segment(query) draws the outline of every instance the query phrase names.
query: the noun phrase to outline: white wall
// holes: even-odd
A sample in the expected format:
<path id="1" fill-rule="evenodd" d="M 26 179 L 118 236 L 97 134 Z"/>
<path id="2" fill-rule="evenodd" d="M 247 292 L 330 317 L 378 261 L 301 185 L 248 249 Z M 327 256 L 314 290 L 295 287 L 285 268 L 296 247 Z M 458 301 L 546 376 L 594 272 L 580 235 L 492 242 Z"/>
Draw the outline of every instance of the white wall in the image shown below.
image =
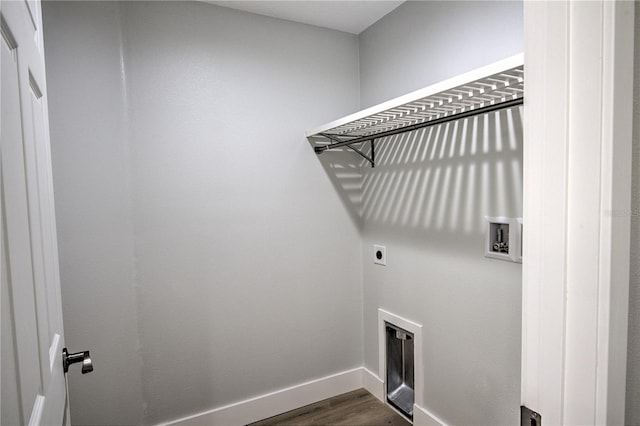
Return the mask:
<path id="1" fill-rule="evenodd" d="M 202 3 L 164 2 L 108 4 L 54 2 L 45 6 L 55 185 L 58 207 L 65 317 L 70 345 L 91 349 L 97 365 L 93 376 L 72 377 L 72 419 L 75 424 L 118 424 L 155 423 L 209 409 L 362 365 L 361 234 L 349 198 L 339 192 L 325 173 L 332 156 L 319 160 L 303 137 L 306 128 L 356 110 L 359 102 L 357 36 L 248 14 Z M 125 96 L 121 96 L 119 69 L 117 18 L 123 29 Z M 122 397 L 132 396 L 110 412 L 90 409 L 89 398 L 101 403 Z M 115 375 L 130 364 L 132 386 Z M 98 270 L 94 265 L 112 258 L 120 261 Z M 131 364 L 114 357 L 140 354 Z M 102 84 L 102 74 L 115 80 Z M 122 245 L 110 243 L 120 237 Z"/>
<path id="2" fill-rule="evenodd" d="M 305 140 L 304 131 L 320 120 L 358 108 L 357 39 L 349 35 L 197 3 L 133 3 L 123 8 L 127 45 L 127 80 L 130 97 L 134 214 L 141 338 L 143 349 L 145 398 L 153 421 L 222 405 L 361 365 L 362 359 L 359 232 Z"/>
<path id="3" fill-rule="evenodd" d="M 113 424 L 139 424 L 143 417 L 142 375 L 135 292 L 135 267 L 128 157 L 121 64 L 120 23 L 117 3 L 43 2 L 52 153 L 58 235 L 62 297 L 67 346 L 72 351 L 91 350 L 95 371 L 87 376 L 73 369 L 68 376 L 69 390 L 73 421 L 77 424 L 89 424 L 101 421 Z"/>
<path id="4" fill-rule="evenodd" d="M 449 424 L 515 424 L 519 422 L 521 325 L 521 265 L 484 257 L 484 215 L 518 217 L 522 215 L 522 108 L 518 108 L 454 122 L 401 136 L 379 144 L 376 168 L 363 167 L 363 211 L 364 217 L 363 260 L 365 366 L 372 371 L 378 370 L 377 309 L 382 308 L 423 325 L 424 400 L 416 402 Z M 407 2 L 360 35 L 361 103 L 366 106 L 522 51 L 522 4 L 506 2 Z M 387 249 L 387 266 L 373 265 L 373 244 L 384 244 Z"/>
<path id="5" fill-rule="evenodd" d="M 450 423 L 515 423 L 519 398 L 520 328 L 520 266 L 482 257 L 482 215 L 521 215 L 521 111 L 512 110 L 403 136 L 412 140 L 403 152 L 394 141 L 380 150 L 376 170 L 364 166 L 364 200 L 360 206 L 360 176 L 345 154 L 326 153 L 318 160 L 301 137 L 305 129 L 357 109 L 373 104 L 522 51 L 522 6 L 520 2 L 407 2 L 358 37 L 201 4 L 44 2 L 52 142 L 67 345 L 73 350 L 91 349 L 97 369 L 90 375 L 69 374 L 73 422 L 79 424 L 138 424 L 167 420 L 359 365 L 362 361 L 362 305 L 359 283 L 364 282 L 364 363 L 370 370 L 377 371 L 376 308 L 381 307 L 424 324 L 425 400 L 417 402 Z M 627 424 L 640 424 L 638 356 L 639 264 L 640 225 L 634 215 L 632 231 Z M 386 243 L 389 260 L 386 268 L 371 265 L 371 244 Z M 639 210 L 638 132 L 635 128 L 633 213 Z M 358 232 L 360 208 L 365 216 L 362 255 Z M 636 81 L 640 43 L 636 33 Z"/>
<path id="6" fill-rule="evenodd" d="M 521 1 L 408 1 L 360 34 L 361 108 L 367 107 L 438 82 L 523 51 L 523 10 Z"/>
<path id="7" fill-rule="evenodd" d="M 631 244 L 630 267 L 629 309 L 627 377 L 626 413 L 625 424 L 635 426 L 640 425 L 640 328 L 637 324 L 640 324 L 640 26 L 640 8 L 637 2 L 635 8 L 635 20 L 636 24 L 635 39 L 634 90 L 634 116 L 633 143 L 633 165 L 631 215 Z"/>

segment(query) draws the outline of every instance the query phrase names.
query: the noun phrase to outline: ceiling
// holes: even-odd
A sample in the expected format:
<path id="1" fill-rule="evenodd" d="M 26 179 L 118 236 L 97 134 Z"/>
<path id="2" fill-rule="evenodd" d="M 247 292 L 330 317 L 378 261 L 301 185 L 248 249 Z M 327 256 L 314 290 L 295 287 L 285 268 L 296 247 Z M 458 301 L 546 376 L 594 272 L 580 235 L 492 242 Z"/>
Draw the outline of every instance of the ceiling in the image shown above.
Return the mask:
<path id="1" fill-rule="evenodd" d="M 275 1 L 254 1 L 232 0 L 221 1 L 213 0 L 204 0 L 208 3 L 267 16 L 337 30 L 354 34 L 358 34 L 403 3 L 405 0 L 380 0 L 358 1 L 353 0 L 337 1 L 328 0 L 298 1 L 285 0 Z"/>

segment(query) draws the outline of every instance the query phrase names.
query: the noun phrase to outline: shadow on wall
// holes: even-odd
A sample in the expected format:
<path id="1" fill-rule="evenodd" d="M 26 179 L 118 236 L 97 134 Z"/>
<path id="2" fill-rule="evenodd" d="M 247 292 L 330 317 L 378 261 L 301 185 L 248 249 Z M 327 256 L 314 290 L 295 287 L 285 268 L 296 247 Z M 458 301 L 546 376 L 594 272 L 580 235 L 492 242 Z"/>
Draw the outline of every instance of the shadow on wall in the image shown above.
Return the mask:
<path id="1" fill-rule="evenodd" d="M 362 169 L 361 158 L 345 147 L 325 152 L 318 157 L 326 173 L 341 199 L 353 222 L 360 230 L 362 227 Z"/>
<path id="2" fill-rule="evenodd" d="M 353 217 L 357 218 L 368 226 L 384 225 L 414 233 L 445 234 L 455 233 L 462 236 L 484 235 L 484 216 L 517 216 L 522 214 L 522 106 L 454 121 L 389 137 L 376 141 L 376 167 L 372 168 L 356 154 L 346 149 L 325 152 L 319 157 L 327 173 Z"/>

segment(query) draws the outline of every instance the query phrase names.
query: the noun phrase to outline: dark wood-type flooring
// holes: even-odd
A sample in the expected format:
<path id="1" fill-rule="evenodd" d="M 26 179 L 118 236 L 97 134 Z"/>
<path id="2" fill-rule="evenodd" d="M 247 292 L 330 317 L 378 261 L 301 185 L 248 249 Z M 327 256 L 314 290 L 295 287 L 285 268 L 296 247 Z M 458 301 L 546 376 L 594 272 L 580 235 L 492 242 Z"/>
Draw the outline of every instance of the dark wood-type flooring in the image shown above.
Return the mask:
<path id="1" fill-rule="evenodd" d="M 403 417 L 384 404 L 364 389 L 354 391 L 331 398 L 251 424 L 250 426 L 289 425 L 342 425 L 346 426 L 379 425 L 410 426 L 409 422 Z"/>

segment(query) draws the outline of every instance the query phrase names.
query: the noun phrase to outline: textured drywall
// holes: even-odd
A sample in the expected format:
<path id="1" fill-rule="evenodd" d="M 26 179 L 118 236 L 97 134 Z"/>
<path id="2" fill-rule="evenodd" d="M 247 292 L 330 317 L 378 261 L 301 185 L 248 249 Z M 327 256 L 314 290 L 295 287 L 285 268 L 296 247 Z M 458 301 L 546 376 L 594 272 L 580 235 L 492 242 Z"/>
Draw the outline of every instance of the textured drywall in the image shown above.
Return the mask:
<path id="1" fill-rule="evenodd" d="M 53 169 L 65 334 L 67 347 L 72 351 L 90 350 L 95 368 L 93 373 L 81 376 L 79 369 L 70 371 L 68 378 L 72 423 L 77 424 L 140 424 L 143 417 L 141 362 L 136 311 L 132 221 L 124 106 L 124 77 L 121 71 L 121 49 L 118 4 L 109 2 L 42 2 L 43 12 Z"/>
<path id="2" fill-rule="evenodd" d="M 484 257 L 484 216 L 521 217 L 522 211 L 522 107 L 461 120 L 379 142 L 375 169 L 363 165 L 363 271 L 365 366 L 372 371 L 378 371 L 377 309 L 381 308 L 423 325 L 424 400 L 416 402 L 449 424 L 515 424 L 519 422 L 521 332 L 521 265 Z M 390 98 L 522 51 L 522 4 L 497 2 L 407 2 L 360 35 L 362 106 Z M 388 266 L 373 265 L 373 244 L 386 245 Z"/>
<path id="3" fill-rule="evenodd" d="M 523 51 L 523 10 L 522 1 L 407 1 L 360 34 L 361 108 L 367 107 L 427 86 Z"/>
<path id="4" fill-rule="evenodd" d="M 357 36 L 269 18 L 198 2 L 63 3 L 53 2 L 45 5 L 55 183 L 58 211 L 67 339 L 73 347 L 91 349 L 97 366 L 94 374 L 71 379 L 72 419 L 77 424 L 153 424 L 207 410 L 362 365 L 361 241 L 358 198 L 361 182 L 357 168 L 333 154 L 317 157 L 303 136 L 306 129 L 358 109 L 359 97 Z M 125 53 L 121 59 L 116 50 L 121 37 Z M 115 258 L 109 268 L 100 264 Z M 348 185 L 337 179 L 348 175 Z M 122 77 L 127 89 L 122 97 Z M 118 34 L 118 18 L 124 31 Z M 104 402 L 118 400 L 117 407 Z"/>
<path id="5" fill-rule="evenodd" d="M 635 7 L 635 46 L 634 81 L 634 96 L 633 161 L 631 215 L 631 239 L 629 303 L 627 381 L 626 409 L 625 424 L 636 426 L 640 425 L 640 25 L 640 6 L 636 2 Z"/>
<path id="6" fill-rule="evenodd" d="M 150 423 L 231 403 L 362 365 L 360 259 L 360 232 L 303 136 L 305 130 L 320 121 L 358 108 L 357 37 L 200 3 L 132 2 L 122 6 L 126 38 L 126 64 L 130 111 L 135 236 L 144 387 Z"/>

